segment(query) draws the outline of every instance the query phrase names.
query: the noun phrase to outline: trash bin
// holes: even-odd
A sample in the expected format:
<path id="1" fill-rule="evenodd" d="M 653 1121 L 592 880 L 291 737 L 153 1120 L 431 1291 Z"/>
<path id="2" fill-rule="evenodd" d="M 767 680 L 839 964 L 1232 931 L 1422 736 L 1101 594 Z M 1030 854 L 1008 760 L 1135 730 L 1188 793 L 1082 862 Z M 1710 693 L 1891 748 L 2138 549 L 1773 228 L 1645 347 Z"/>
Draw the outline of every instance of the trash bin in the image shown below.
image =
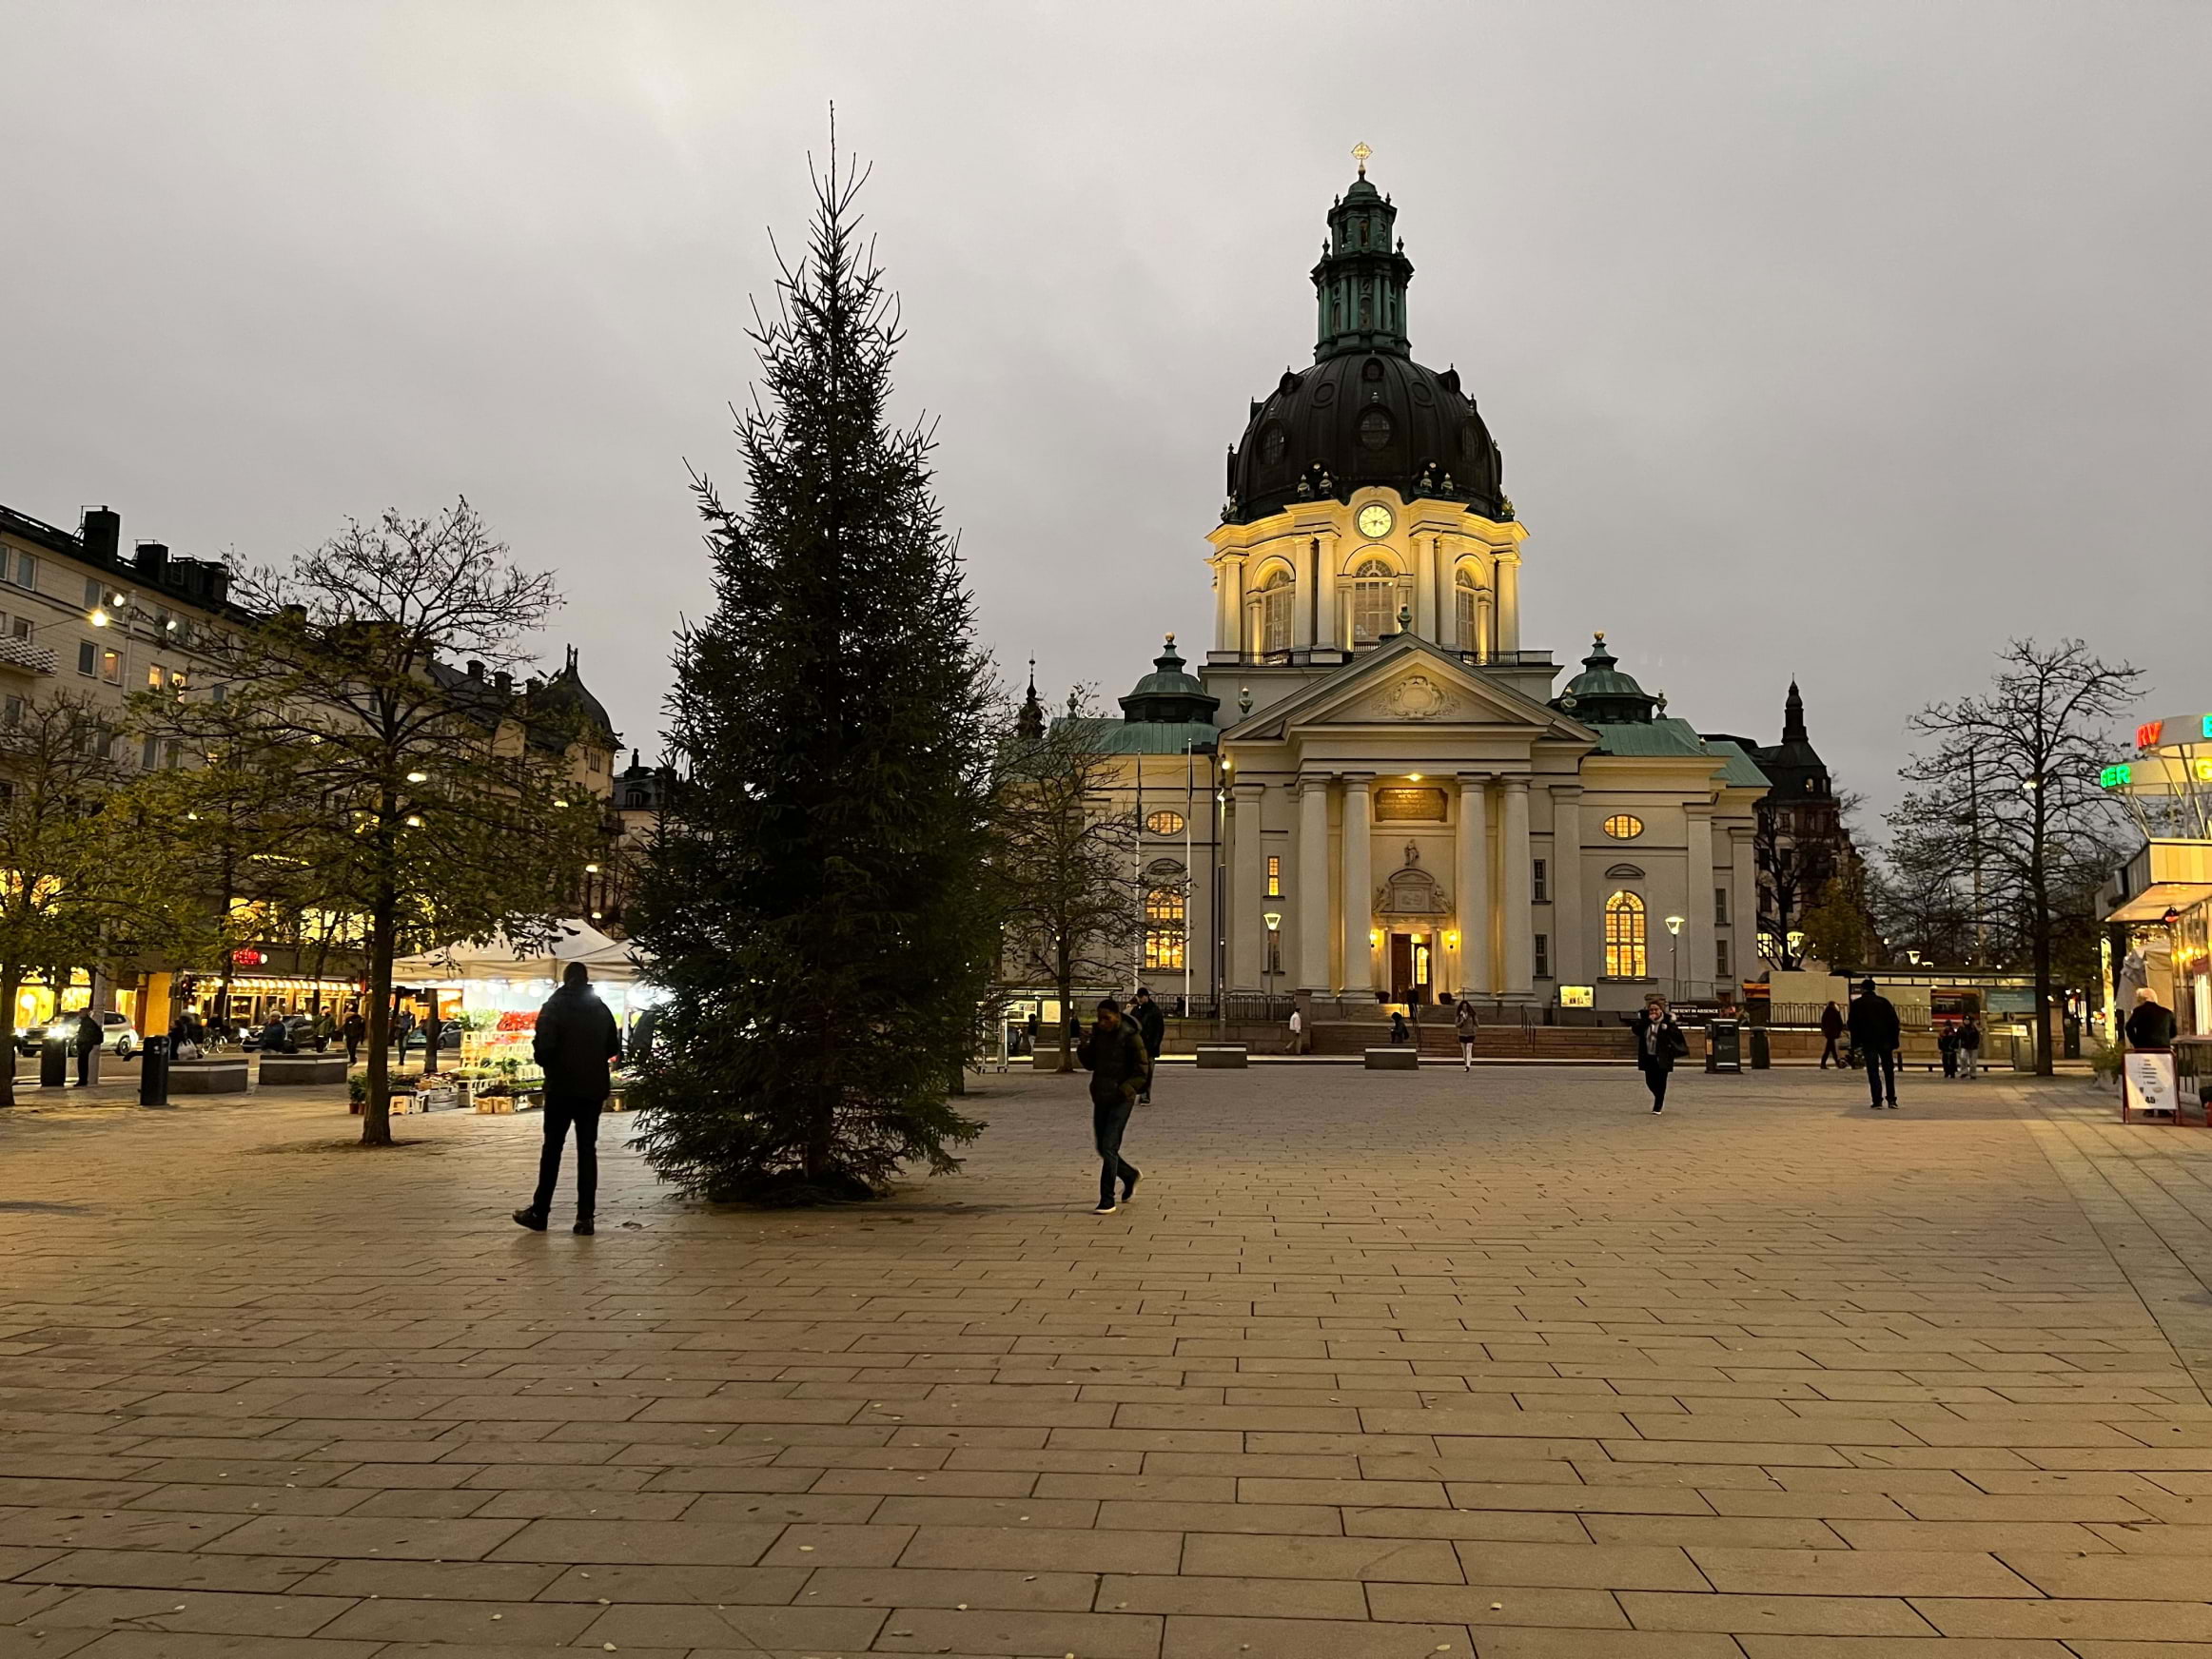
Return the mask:
<path id="1" fill-rule="evenodd" d="M 61 1088 L 66 1086 L 68 1080 L 69 1040 L 50 1025 L 44 1038 L 41 1050 L 40 1082 L 42 1087 Z"/>
<path id="2" fill-rule="evenodd" d="M 1710 1073 L 1740 1073 L 1743 1069 L 1741 1050 L 1741 1021 L 1735 1018 L 1716 1018 L 1708 1021 L 1706 1032 L 1705 1069 Z"/>
<path id="3" fill-rule="evenodd" d="M 169 1040 L 163 1035 L 147 1039 L 143 1052 L 139 1103 L 143 1106 L 163 1106 L 167 1104 L 166 1096 L 169 1066 Z"/>

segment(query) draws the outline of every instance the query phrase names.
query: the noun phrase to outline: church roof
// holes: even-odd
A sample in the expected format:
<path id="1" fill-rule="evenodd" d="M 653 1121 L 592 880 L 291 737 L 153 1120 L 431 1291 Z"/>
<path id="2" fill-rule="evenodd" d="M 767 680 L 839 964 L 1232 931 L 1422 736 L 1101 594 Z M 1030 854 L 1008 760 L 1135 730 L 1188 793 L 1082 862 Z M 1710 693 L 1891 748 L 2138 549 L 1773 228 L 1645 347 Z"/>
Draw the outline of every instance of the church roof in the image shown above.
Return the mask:
<path id="1" fill-rule="evenodd" d="M 1061 716 L 1052 722 L 1056 732 L 1072 724 L 1088 730 L 1091 739 L 1090 747 L 1099 753 L 1182 754 L 1188 750 L 1204 755 L 1213 751 L 1219 730 L 1210 722 L 1165 722 L 1115 720 L 1111 718 Z"/>
<path id="2" fill-rule="evenodd" d="M 1593 726 L 1652 722 L 1663 700 L 1646 693 L 1634 677 L 1617 670 L 1617 659 L 1608 652 L 1602 631 L 1595 635 L 1591 654 L 1584 658 L 1584 671 L 1574 677 L 1553 702 L 1556 707 Z"/>
<path id="3" fill-rule="evenodd" d="M 1708 756 L 1721 763 L 1722 781 L 1729 787 L 1766 789 L 1768 781 L 1760 768 L 1732 740 L 1702 738 L 1687 720 L 1664 715 L 1650 720 L 1621 723 L 1587 722 L 1599 736 L 1599 754 L 1646 757 Z"/>

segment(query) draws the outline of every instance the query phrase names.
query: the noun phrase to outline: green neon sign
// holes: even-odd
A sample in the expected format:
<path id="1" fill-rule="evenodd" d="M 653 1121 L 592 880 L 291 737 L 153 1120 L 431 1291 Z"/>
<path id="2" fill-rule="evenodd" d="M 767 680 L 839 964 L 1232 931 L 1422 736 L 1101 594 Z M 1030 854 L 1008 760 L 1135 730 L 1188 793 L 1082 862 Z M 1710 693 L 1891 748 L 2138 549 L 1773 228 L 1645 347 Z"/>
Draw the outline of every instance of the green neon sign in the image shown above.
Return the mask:
<path id="1" fill-rule="evenodd" d="M 2131 781 L 2131 767 L 2126 764 L 2116 764 L 2104 769 L 2100 775 L 2101 786 L 2108 790 L 2127 787 Z"/>

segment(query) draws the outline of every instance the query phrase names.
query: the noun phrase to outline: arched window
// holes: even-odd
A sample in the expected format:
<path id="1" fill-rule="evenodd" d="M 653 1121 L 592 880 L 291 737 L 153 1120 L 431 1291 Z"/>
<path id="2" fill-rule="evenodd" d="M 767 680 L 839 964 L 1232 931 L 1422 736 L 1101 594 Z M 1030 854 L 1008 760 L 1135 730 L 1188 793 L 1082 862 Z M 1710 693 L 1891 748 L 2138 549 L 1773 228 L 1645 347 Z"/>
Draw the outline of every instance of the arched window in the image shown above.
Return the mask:
<path id="1" fill-rule="evenodd" d="M 1254 596 L 1256 649 L 1263 654 L 1289 651 L 1291 644 L 1291 622 L 1295 582 L 1292 573 L 1286 565 L 1278 563 L 1265 573 Z"/>
<path id="2" fill-rule="evenodd" d="M 1184 965 L 1185 900 L 1181 880 L 1154 880 L 1145 890 L 1145 914 L 1144 966 L 1149 970 L 1182 969 Z"/>
<path id="3" fill-rule="evenodd" d="M 1637 894 L 1625 890 L 1614 892 L 1605 905 L 1605 957 L 1607 977 L 1639 979 L 1647 976 L 1647 922 L 1645 903 Z"/>
<path id="4" fill-rule="evenodd" d="M 1482 593 L 1471 567 L 1461 566 L 1455 578 L 1455 616 L 1458 648 L 1463 651 L 1484 651 L 1486 647 L 1481 625 Z"/>
<path id="5" fill-rule="evenodd" d="M 1353 571 L 1352 589 L 1353 641 L 1357 644 L 1372 644 L 1393 630 L 1398 601 L 1398 575 L 1390 563 L 1382 558 L 1369 558 L 1360 562 Z"/>

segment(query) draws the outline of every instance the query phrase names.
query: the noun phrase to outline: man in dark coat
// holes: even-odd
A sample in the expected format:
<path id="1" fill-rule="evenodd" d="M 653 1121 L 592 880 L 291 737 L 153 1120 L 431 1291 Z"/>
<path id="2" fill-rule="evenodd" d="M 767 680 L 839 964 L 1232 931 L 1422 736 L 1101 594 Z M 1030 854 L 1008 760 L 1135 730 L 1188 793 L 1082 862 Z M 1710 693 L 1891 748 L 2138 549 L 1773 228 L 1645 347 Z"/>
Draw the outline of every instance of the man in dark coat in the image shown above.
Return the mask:
<path id="1" fill-rule="evenodd" d="M 2146 986 L 2135 991 L 2136 1005 L 2125 1019 L 2124 1031 L 2129 1048 L 2137 1050 L 2163 1051 L 2171 1049 L 2176 1031 L 2176 1021 L 2173 1012 L 2159 1003 L 2154 992 Z"/>
<path id="2" fill-rule="evenodd" d="M 1115 1197 L 1117 1180 L 1122 1184 L 1122 1201 L 1130 1199 L 1141 1173 L 1119 1157 L 1122 1139 L 1137 1097 L 1149 1078 L 1150 1063 L 1144 1040 L 1133 1023 L 1124 1017 L 1115 1000 L 1109 997 L 1099 1003 L 1096 1023 L 1079 1043 L 1078 1057 L 1091 1075 L 1089 1090 L 1093 1105 L 1094 1142 L 1101 1160 L 1100 1199 L 1094 1214 L 1113 1214 L 1118 1207 Z"/>
<path id="3" fill-rule="evenodd" d="M 89 1085 L 93 1057 L 103 1044 L 105 1035 L 101 1023 L 88 1006 L 78 1014 L 74 1031 L 77 1058 L 77 1083 L 81 1087 Z"/>
<path id="4" fill-rule="evenodd" d="M 1820 1063 L 1821 1069 L 1827 1069 L 1832 1059 L 1840 1069 L 1844 1063 L 1836 1045 L 1845 1029 L 1844 1016 L 1831 1000 L 1824 1009 L 1820 1018 L 1819 1026 L 1824 1039 L 1824 1046 Z"/>
<path id="5" fill-rule="evenodd" d="M 348 1065 L 358 1063 L 360 1047 L 366 1034 L 366 1021 L 357 1006 L 346 1018 L 341 1030 L 346 1045 Z"/>
<path id="6" fill-rule="evenodd" d="M 1146 1048 L 1147 1065 L 1145 1081 L 1138 1095 L 1138 1103 L 1149 1104 L 1157 1060 L 1165 1044 L 1165 1014 L 1146 987 L 1139 987 L 1130 1011 Z"/>
<path id="7" fill-rule="evenodd" d="M 1859 995 L 1852 1001 L 1847 1022 L 1854 1048 L 1863 1056 L 1871 1094 L 1870 1109 L 1897 1109 L 1896 1087 L 1896 1059 L 1901 1037 L 1901 1023 L 1892 1003 L 1879 994 L 1874 981 L 1870 977 L 1862 982 Z"/>
<path id="8" fill-rule="evenodd" d="M 620 1034 L 613 1014 L 590 988 L 588 970 L 581 962 L 571 962 L 564 971 L 563 984 L 539 1009 L 533 1044 L 534 1056 L 546 1074 L 539 1179 L 531 1206 L 514 1213 L 516 1223 L 534 1231 L 545 1230 L 559 1174 L 563 1144 L 573 1124 L 577 1142 L 577 1235 L 593 1234 L 597 1181 L 597 1133 L 602 1107 L 611 1093 L 610 1064 L 621 1057 Z"/>

